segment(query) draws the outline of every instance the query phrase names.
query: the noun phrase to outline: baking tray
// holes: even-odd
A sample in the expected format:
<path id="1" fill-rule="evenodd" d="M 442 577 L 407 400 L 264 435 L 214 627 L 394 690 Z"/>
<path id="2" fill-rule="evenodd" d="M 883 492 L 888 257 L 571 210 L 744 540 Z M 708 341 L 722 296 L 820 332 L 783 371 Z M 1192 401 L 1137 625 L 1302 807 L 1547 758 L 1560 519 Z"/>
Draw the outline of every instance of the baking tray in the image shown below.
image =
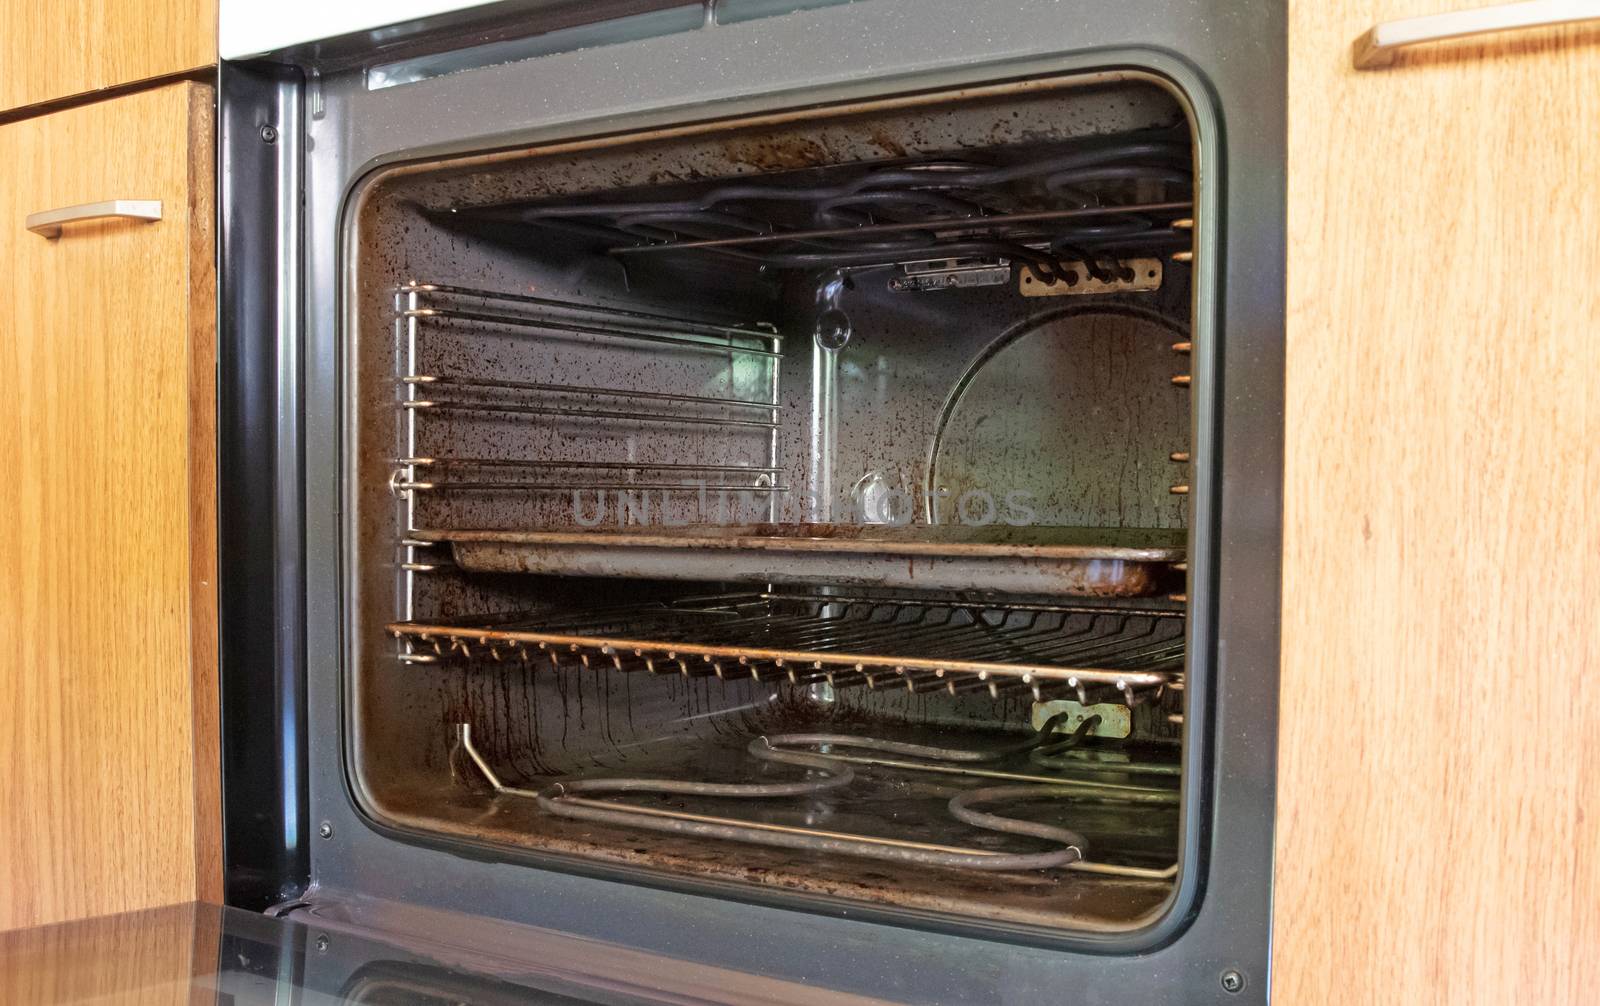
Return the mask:
<path id="1" fill-rule="evenodd" d="M 623 527 L 587 530 L 425 530 L 413 532 L 416 539 L 450 544 L 458 567 L 471 572 L 614 577 L 753 583 L 813 584 L 1109 597 L 1144 596 L 1158 591 L 1169 565 L 1185 558 L 1186 531 L 1179 529 L 977 526 L 910 526 L 815 524 L 751 524 Z"/>

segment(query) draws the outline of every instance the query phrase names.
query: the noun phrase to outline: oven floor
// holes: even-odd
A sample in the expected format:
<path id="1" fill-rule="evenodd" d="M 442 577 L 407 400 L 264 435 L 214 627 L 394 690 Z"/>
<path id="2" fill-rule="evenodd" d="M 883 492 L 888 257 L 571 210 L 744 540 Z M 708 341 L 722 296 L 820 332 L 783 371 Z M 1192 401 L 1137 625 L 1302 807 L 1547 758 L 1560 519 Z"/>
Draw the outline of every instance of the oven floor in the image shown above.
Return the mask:
<path id="1" fill-rule="evenodd" d="M 420 785 L 385 792 L 384 807 L 396 824 L 479 842 L 579 857 L 652 870 L 1000 922 L 1101 931 L 1131 928 L 1160 908 L 1170 890 L 1170 881 L 1103 877 L 1061 869 L 1016 874 L 909 865 L 728 842 L 711 842 L 660 832 L 557 818 L 538 809 L 530 799 L 487 792 L 465 766 L 448 786 Z M 1010 852 L 1044 851 L 1042 842 L 974 829 L 950 817 L 945 804 L 961 790 L 1022 781 L 935 773 L 857 764 L 855 780 L 846 788 L 803 797 L 764 800 L 627 794 L 613 798 L 629 804 L 782 825 Z M 1052 773 L 1019 756 L 983 766 L 984 770 L 1097 781 L 1144 788 L 1138 804 L 1068 796 L 1008 805 L 986 804 L 984 810 L 1070 828 L 1086 836 L 1090 861 L 1159 868 L 1171 865 L 1177 843 L 1176 777 L 1155 775 Z M 746 754 L 742 740 L 669 742 L 630 752 L 625 769 L 597 769 L 584 777 L 621 775 L 724 782 L 787 781 L 801 776 L 798 768 L 759 761 Z M 1017 735 L 945 729 L 936 736 L 939 745 L 981 748 L 1015 740 Z M 928 732 L 875 724 L 871 736 L 928 743 Z M 538 789 L 551 779 L 506 780 L 507 784 Z"/>

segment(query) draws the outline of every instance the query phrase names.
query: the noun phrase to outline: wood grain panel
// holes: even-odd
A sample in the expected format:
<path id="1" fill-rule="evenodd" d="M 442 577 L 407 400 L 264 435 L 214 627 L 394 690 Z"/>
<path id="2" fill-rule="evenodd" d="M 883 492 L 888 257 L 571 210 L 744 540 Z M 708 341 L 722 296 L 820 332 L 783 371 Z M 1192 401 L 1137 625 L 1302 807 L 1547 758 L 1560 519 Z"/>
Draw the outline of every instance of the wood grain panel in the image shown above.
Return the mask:
<path id="1" fill-rule="evenodd" d="M 212 386 L 213 310 L 210 248 L 209 88 L 180 84 L 0 127 L 0 160 L 11 174 L 0 192 L 0 269 L 12 283 L 1 314 L 0 371 L 8 377 L 0 403 L 0 449 L 8 474 L 0 483 L 0 550 L 13 568 L 0 581 L 0 626 L 7 660 L 0 666 L 0 929 L 183 901 L 217 892 L 219 816 L 216 739 Z M 22 229 L 28 212 L 111 198 L 161 199 L 163 221 L 69 224 L 59 239 L 47 240 Z"/>
<path id="2" fill-rule="evenodd" d="M 1591 1003 L 1600 984 L 1600 691 L 1591 679 L 1600 668 L 1600 366 L 1600 29 L 1575 27 L 1418 49 L 1384 71 L 1352 72 L 1349 44 L 1375 21 L 1471 4 L 1473 0 L 1293 0 L 1290 5 L 1289 267 L 1284 605 L 1273 989 L 1278 1003 Z"/>
<path id="3" fill-rule="evenodd" d="M 217 577 L 217 460 L 216 437 L 217 394 L 215 230 L 216 226 L 215 181 L 214 91 L 207 86 L 189 86 L 186 150 L 188 248 L 187 252 L 188 426 L 188 568 L 192 725 L 192 744 L 196 898 L 216 905 L 223 902 L 221 741 Z"/>
<path id="4" fill-rule="evenodd" d="M 202 997 L 216 963 L 219 908 L 195 903 L 186 903 L 155 909 L 96 918 L 66 925 L 46 926 L 0 933 L 0 1001 L 10 1004 L 99 1003 L 127 1006 L 179 1006 L 218 1001 L 215 993 Z"/>
<path id="5" fill-rule="evenodd" d="M 0 0 L 0 111 L 204 67 L 216 63 L 216 0 Z"/>

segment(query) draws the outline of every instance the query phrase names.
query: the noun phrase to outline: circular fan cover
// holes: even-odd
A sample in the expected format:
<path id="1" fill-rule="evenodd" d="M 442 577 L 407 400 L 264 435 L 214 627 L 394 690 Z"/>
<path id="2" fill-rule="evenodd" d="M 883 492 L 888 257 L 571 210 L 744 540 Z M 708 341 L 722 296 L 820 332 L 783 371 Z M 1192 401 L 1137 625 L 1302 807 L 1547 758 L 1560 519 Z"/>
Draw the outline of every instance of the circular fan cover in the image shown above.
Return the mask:
<path id="1" fill-rule="evenodd" d="M 1168 455 L 1189 448 L 1190 395 L 1169 380 L 1187 369 L 1187 359 L 1172 351 L 1171 345 L 1188 337 L 1183 330 L 1160 316 L 1136 308 L 1070 307 L 1028 320 L 999 337 L 975 360 L 946 400 L 929 454 L 928 484 L 944 491 L 930 497 L 930 523 L 1016 523 L 1059 526 L 1167 528 L 1183 526 L 1183 502 L 1169 491 L 1182 474 Z"/>

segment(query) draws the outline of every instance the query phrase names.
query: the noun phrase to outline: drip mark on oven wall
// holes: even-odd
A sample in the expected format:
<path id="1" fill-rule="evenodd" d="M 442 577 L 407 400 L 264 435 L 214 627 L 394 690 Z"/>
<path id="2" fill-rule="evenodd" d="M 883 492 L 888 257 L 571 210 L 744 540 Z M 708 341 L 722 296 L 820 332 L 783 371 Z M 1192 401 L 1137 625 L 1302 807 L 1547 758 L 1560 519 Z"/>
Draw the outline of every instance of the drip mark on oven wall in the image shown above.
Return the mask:
<path id="1" fill-rule="evenodd" d="M 600 676 L 597 686 L 599 692 L 601 727 L 604 739 L 614 752 L 618 747 L 611 724 L 612 698 L 612 687 L 611 683 L 615 675 L 610 672 L 604 672 Z"/>
<path id="2" fill-rule="evenodd" d="M 568 734 L 568 707 L 567 678 L 568 672 L 566 668 L 556 669 L 554 676 L 557 695 L 561 705 L 561 733 L 562 749 L 565 750 Z"/>
<path id="3" fill-rule="evenodd" d="M 537 734 L 537 720 L 535 710 L 534 684 L 530 662 L 525 658 L 520 663 L 517 674 L 519 691 L 521 695 L 524 730 L 524 743 L 519 744 L 519 748 L 526 752 L 530 764 L 537 770 L 538 766 L 534 751 L 534 745 Z"/>
<path id="4" fill-rule="evenodd" d="M 580 735 L 587 733 L 586 711 L 584 694 L 586 681 L 593 682 L 593 673 L 579 673 L 576 683 L 578 726 Z"/>
<path id="5" fill-rule="evenodd" d="M 634 702 L 632 697 L 631 686 L 632 675 L 624 675 L 622 683 L 624 695 L 624 705 L 629 736 L 631 740 L 637 735 L 633 719 Z"/>

